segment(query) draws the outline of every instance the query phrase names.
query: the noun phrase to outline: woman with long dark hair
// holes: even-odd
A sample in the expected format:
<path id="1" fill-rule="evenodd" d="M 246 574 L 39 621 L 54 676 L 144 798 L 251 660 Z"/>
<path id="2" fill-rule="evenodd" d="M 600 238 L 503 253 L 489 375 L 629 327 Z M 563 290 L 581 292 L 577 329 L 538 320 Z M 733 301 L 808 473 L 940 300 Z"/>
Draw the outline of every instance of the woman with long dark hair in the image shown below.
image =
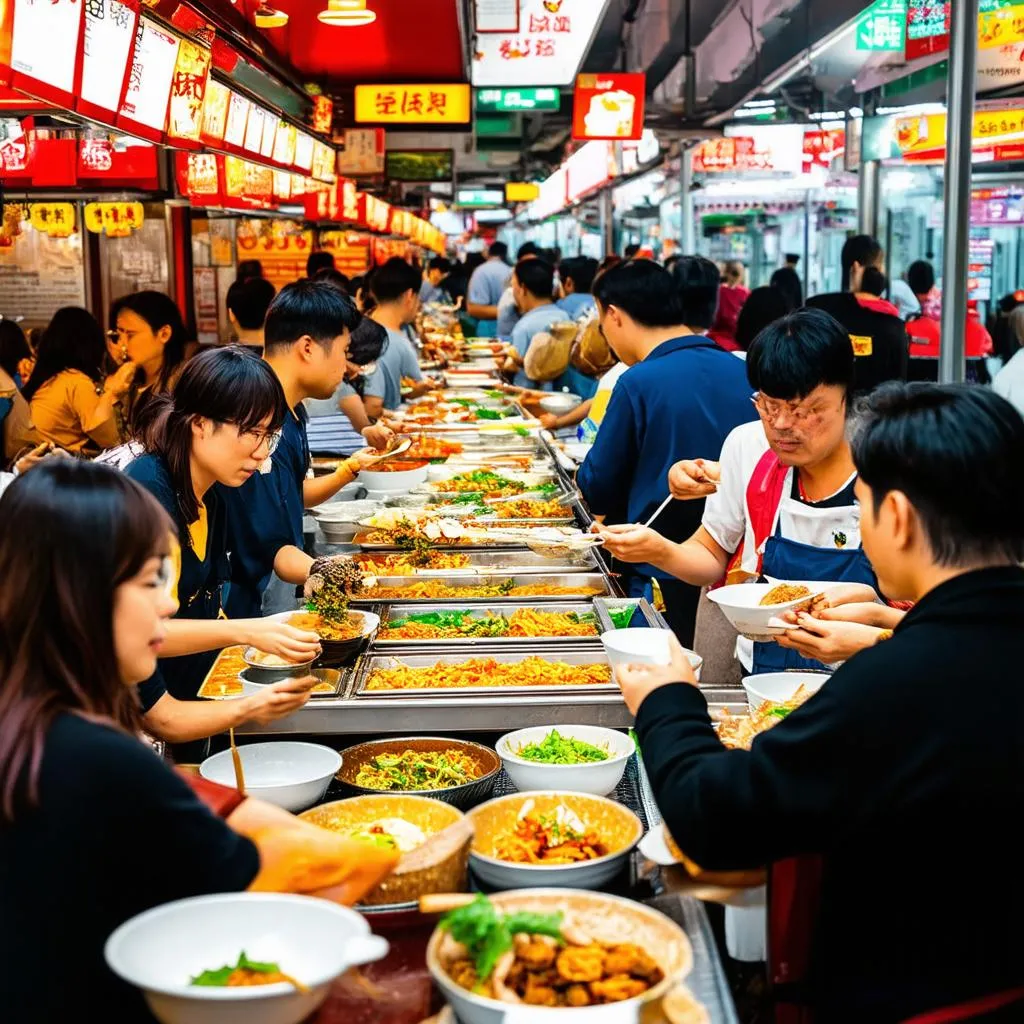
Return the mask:
<path id="1" fill-rule="evenodd" d="M 0 317 L 0 369 L 13 379 L 19 389 L 23 387 L 31 373 L 34 360 L 33 353 L 24 332 L 18 323 L 11 319 Z"/>
<path id="2" fill-rule="evenodd" d="M 151 1020 L 140 994 L 106 969 L 102 945 L 118 924 L 147 909 L 179 898 L 246 889 L 311 893 L 351 904 L 389 872 L 398 855 L 340 837 L 221 787 L 208 794 L 220 817 L 203 805 L 188 784 L 136 737 L 140 712 L 134 688 L 153 673 L 176 605 L 170 588 L 173 523 L 154 499 L 125 476 L 109 468 L 72 460 L 50 460 L 13 483 L 0 502 L 0 757 L 0 983 L 3 1019 L 27 1023 L 72 1020 L 90 1006 L 103 1021 Z"/>
<path id="3" fill-rule="evenodd" d="M 14 459 L 27 447 L 37 444 L 40 438 L 32 427 L 30 409 L 21 391 L 31 373 L 34 357 L 22 330 L 16 322 L 0 316 L 0 443 L 0 466 Z"/>
<path id="4" fill-rule="evenodd" d="M 218 487 L 240 487 L 271 455 L 287 411 L 285 396 L 274 373 L 264 361 L 237 346 L 206 351 L 187 363 L 170 395 L 154 396 L 159 415 L 151 416 L 147 431 L 148 452 L 128 465 L 125 472 L 152 493 L 174 523 L 181 543 L 175 549 L 175 588 L 179 609 L 170 625 L 157 676 L 142 689 L 144 708 L 151 709 L 166 691 L 179 700 L 193 700 L 215 658 L 215 651 L 233 644 L 248 644 L 300 663 L 319 652 L 317 636 L 271 619 L 227 619 L 222 617 L 222 588 L 230 577 L 227 543 L 227 512 Z M 297 706 L 304 702 L 305 694 L 299 694 Z"/>
<path id="5" fill-rule="evenodd" d="M 77 307 L 64 307 L 56 312 L 41 337 L 34 369 L 21 394 L 29 402 L 32 420 L 41 438 L 74 453 L 95 454 L 120 442 L 117 407 L 125 398 L 137 369 L 135 362 L 126 362 L 111 377 L 103 377 L 107 353 L 103 332 L 97 321 L 87 310 Z"/>

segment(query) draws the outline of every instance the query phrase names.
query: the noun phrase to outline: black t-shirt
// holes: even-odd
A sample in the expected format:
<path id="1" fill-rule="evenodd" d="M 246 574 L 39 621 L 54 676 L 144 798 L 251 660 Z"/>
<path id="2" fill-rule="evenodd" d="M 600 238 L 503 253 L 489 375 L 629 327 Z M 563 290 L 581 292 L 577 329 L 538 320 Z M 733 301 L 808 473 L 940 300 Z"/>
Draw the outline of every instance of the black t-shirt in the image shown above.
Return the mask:
<path id="1" fill-rule="evenodd" d="M 114 728 L 64 712 L 54 722 L 46 735 L 40 779 L 38 807 L 20 810 L 13 825 L 0 822 L 0 1019 L 16 1024 L 46 1024 L 85 1019 L 119 1023 L 152 1020 L 140 994 L 109 971 L 103 957 L 104 942 L 121 923 L 144 910 L 180 898 L 246 889 L 260 868 L 257 848 L 213 815 L 174 772 L 138 740 Z"/>

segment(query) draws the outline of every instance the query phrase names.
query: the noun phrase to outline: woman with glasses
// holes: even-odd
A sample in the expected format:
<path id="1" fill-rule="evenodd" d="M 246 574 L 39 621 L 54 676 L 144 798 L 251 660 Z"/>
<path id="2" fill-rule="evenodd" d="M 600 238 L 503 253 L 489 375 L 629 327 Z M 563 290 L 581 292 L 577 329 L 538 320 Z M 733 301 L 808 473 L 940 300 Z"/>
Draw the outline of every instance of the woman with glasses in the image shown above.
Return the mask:
<path id="1" fill-rule="evenodd" d="M 273 620 L 223 618 L 221 590 L 230 577 L 227 509 L 222 491 L 239 488 L 261 469 L 274 450 L 287 410 L 284 394 L 275 375 L 261 359 L 236 346 L 208 351 L 188 362 L 169 396 L 154 396 L 157 411 L 147 428 L 147 453 L 133 461 L 124 471 L 155 497 L 176 526 L 180 540 L 174 551 L 174 592 L 179 608 L 168 624 L 167 638 L 155 676 L 139 689 L 147 712 L 168 692 L 179 700 L 193 700 L 220 649 L 233 644 L 249 644 L 297 662 L 310 659 L 319 652 L 317 636 Z M 304 702 L 304 694 L 296 697 L 296 708 Z"/>
<path id="2" fill-rule="evenodd" d="M 843 588 L 844 601 L 876 600 L 876 578 L 860 543 L 860 510 L 854 494 L 856 473 L 846 432 L 849 397 L 853 382 L 854 356 L 848 335 L 833 318 L 819 310 L 802 310 L 780 319 L 761 332 L 749 350 L 746 367 L 759 420 L 736 428 L 725 441 L 720 462 L 699 466 L 693 462 L 676 465 L 670 477 L 700 478 L 707 500 L 701 526 L 691 538 L 677 545 L 644 526 L 614 526 L 603 530 L 609 552 L 626 562 L 648 562 L 693 585 L 710 586 L 722 580 L 741 582 L 767 577 L 783 580 L 854 584 Z M 825 666 L 774 643 L 755 643 L 740 637 L 736 652 L 746 671 L 756 673 Z"/>

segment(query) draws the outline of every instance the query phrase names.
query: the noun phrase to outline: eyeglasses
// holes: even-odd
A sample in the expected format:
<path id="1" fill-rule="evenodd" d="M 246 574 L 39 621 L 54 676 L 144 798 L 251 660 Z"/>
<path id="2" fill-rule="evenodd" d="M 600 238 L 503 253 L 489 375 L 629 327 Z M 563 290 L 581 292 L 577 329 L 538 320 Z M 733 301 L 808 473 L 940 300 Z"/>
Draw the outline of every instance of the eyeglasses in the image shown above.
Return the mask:
<path id="1" fill-rule="evenodd" d="M 255 454 L 266 443 L 268 459 L 277 449 L 281 439 L 281 431 L 264 431 L 256 429 L 239 431 L 239 437 L 253 443 L 252 453 Z"/>
<path id="2" fill-rule="evenodd" d="M 757 410 L 761 418 L 770 424 L 775 424 L 782 415 L 788 416 L 796 426 L 807 426 L 818 422 L 829 413 L 833 411 L 828 404 L 820 402 L 810 406 L 805 406 L 798 403 L 776 401 L 764 398 L 760 392 L 755 392 L 751 397 L 751 401 Z"/>

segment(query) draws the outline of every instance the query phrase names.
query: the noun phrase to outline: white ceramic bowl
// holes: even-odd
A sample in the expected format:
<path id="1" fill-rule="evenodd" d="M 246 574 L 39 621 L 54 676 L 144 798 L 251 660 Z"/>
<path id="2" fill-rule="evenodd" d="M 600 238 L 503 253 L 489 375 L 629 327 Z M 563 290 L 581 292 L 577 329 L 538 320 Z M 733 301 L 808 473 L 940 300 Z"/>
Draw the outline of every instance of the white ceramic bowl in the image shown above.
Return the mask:
<path id="1" fill-rule="evenodd" d="M 558 725 L 527 728 L 505 734 L 497 743 L 496 749 L 512 782 L 520 792 L 549 789 L 553 786 L 562 790 L 603 796 L 613 792 L 624 774 L 629 757 L 634 752 L 635 744 L 629 735 L 606 728 L 582 725 Z M 572 765 L 547 764 L 518 757 L 516 752 L 529 744 L 541 742 L 554 729 L 562 736 L 579 740 L 608 750 L 609 758 L 605 761 Z"/>
<path id="2" fill-rule="evenodd" d="M 391 472 L 385 472 L 370 470 L 362 470 L 358 475 L 359 481 L 371 492 L 381 491 L 394 493 L 407 491 L 411 488 L 426 481 L 430 463 L 426 462 L 420 468 Z"/>
<path id="3" fill-rule="evenodd" d="M 274 741 L 241 745 L 239 749 L 247 794 L 294 812 L 311 807 L 321 799 L 342 762 L 341 756 L 329 747 L 315 744 L 289 741 Z M 236 786 L 232 756 L 230 748 L 208 758 L 199 766 L 202 778 L 231 787 Z"/>
<path id="4" fill-rule="evenodd" d="M 602 802 L 611 806 L 608 811 L 635 819 L 631 839 L 614 852 L 593 860 L 567 864 L 520 864 L 502 860 L 496 857 L 478 852 L 475 848 L 480 841 L 481 815 L 486 815 L 489 808 L 501 802 L 523 802 L 536 794 L 537 798 L 555 796 L 568 798 L 570 802 L 574 794 L 564 791 L 554 793 L 550 790 L 521 794 L 510 794 L 485 802 L 467 814 L 477 827 L 477 835 L 470 849 L 469 862 L 472 873 L 482 882 L 496 890 L 511 890 L 536 887 L 556 887 L 595 890 L 616 877 L 644 833 L 641 820 L 621 805 L 601 795 L 579 794 L 584 800 Z"/>
<path id="5" fill-rule="evenodd" d="M 328 503 L 310 510 L 328 543 L 346 543 L 351 541 L 359 530 L 358 520 L 374 514 L 381 506 L 381 501 L 365 499 Z"/>
<path id="6" fill-rule="evenodd" d="M 757 641 L 769 641 L 775 636 L 784 633 L 788 627 L 781 617 L 786 612 L 795 610 L 806 604 L 810 599 L 827 590 L 830 584 L 807 584 L 811 589 L 811 595 L 794 601 L 763 607 L 759 603 L 774 587 L 768 583 L 746 583 L 722 587 L 708 592 L 708 598 L 720 607 L 728 620 L 738 632 L 749 639 Z"/>
<path id="7" fill-rule="evenodd" d="M 556 415 L 560 415 L 568 412 L 580 405 L 583 400 L 579 395 L 567 393 L 555 393 L 540 400 L 540 408 L 546 412 Z"/>
<path id="8" fill-rule="evenodd" d="M 666 665 L 670 663 L 669 639 L 671 630 L 645 627 L 612 630 L 601 635 L 601 641 L 609 661 L 613 669 L 623 665 L 635 664 L 652 665 Z M 685 652 L 699 683 L 701 676 L 703 659 L 693 651 L 686 650 Z"/>
<path id="9" fill-rule="evenodd" d="M 381 959 L 388 952 L 388 941 L 372 934 L 363 916 L 329 901 L 304 896 L 266 893 L 231 893 L 184 899 L 153 908 L 125 922 L 108 938 L 104 957 L 113 972 L 142 991 L 154 1016 L 164 1024 L 300 1024 L 325 1000 L 332 982 L 351 967 Z M 189 980 L 203 971 L 236 962 L 243 949 L 252 960 L 278 963 L 282 970 L 309 986 L 309 993 L 301 993 L 289 984 L 232 988 L 192 987 Z"/>
<path id="10" fill-rule="evenodd" d="M 791 699 L 802 686 L 810 694 L 816 693 L 831 676 L 827 673 L 817 672 L 781 672 L 744 676 L 742 683 L 747 695 L 749 705 L 752 711 L 765 702 L 783 703 Z"/>

